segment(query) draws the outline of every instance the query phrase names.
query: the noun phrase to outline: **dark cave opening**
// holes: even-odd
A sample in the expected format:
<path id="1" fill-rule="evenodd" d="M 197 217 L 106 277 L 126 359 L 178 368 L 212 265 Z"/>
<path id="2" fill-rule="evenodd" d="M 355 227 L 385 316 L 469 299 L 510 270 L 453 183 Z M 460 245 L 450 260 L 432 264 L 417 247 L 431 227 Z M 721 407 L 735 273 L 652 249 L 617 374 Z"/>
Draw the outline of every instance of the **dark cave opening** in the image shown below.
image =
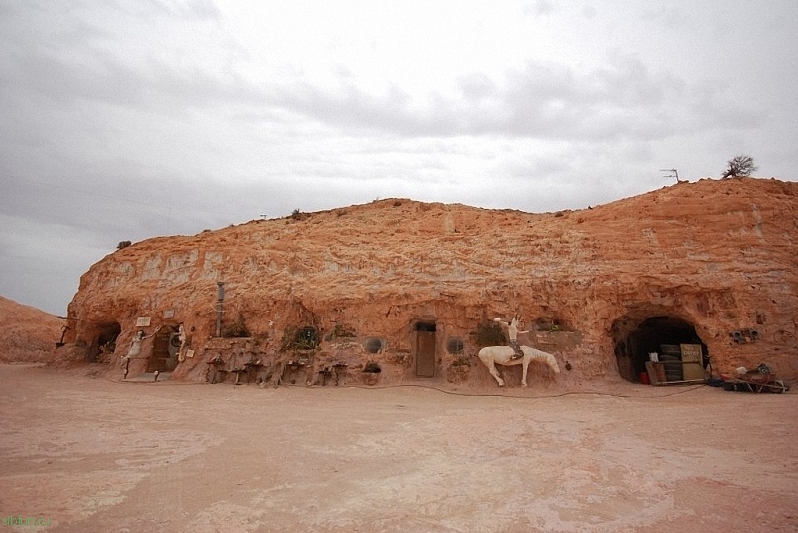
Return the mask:
<path id="1" fill-rule="evenodd" d="M 96 340 L 91 344 L 87 354 L 87 362 L 96 362 L 100 360 L 101 356 L 105 355 L 109 355 L 115 352 L 117 339 L 121 332 L 121 325 L 117 322 L 99 325 Z"/>
<path id="2" fill-rule="evenodd" d="M 698 335 L 694 325 L 680 318 L 671 316 L 658 316 L 648 317 L 641 320 L 627 316 L 614 321 L 612 328 L 612 332 L 619 373 L 626 380 L 637 383 L 641 382 L 642 375 L 646 370 L 646 363 L 649 359 L 649 353 L 656 352 L 663 362 L 680 362 L 669 366 L 667 381 L 678 381 L 683 379 L 681 364 L 680 346 L 685 344 L 690 345 L 701 345 L 703 357 L 701 362 L 703 367 L 708 361 L 708 352 L 706 346 Z"/>

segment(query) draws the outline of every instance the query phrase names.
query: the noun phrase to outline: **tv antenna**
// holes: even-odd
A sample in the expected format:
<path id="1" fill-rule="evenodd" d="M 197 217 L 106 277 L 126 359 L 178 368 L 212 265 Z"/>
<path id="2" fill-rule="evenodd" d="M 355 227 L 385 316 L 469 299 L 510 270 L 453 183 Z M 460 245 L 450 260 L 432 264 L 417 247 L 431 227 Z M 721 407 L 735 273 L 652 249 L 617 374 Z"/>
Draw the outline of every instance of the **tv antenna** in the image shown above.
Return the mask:
<path id="1" fill-rule="evenodd" d="M 680 182 L 677 169 L 673 168 L 674 169 L 659 169 L 660 172 L 666 172 L 669 174 L 662 176 L 665 178 L 675 178 L 678 185 Z"/>

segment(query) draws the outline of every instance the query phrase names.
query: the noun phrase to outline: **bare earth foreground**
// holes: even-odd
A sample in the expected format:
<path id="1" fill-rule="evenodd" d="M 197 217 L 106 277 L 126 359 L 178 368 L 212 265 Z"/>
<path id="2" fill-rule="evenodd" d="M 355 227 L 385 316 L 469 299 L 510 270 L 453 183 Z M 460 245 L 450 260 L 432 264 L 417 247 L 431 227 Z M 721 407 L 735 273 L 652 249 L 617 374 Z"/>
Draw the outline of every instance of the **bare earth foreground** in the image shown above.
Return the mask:
<path id="1" fill-rule="evenodd" d="M 33 366 L 0 364 L 0 516 L 49 518 L 50 527 L 4 526 L 0 531 L 150 532 L 393 531 L 469 532 L 496 531 L 657 531 L 798 531 L 798 397 L 795 393 L 754 395 L 707 388 L 657 388 L 638 385 L 613 386 L 613 394 L 571 394 L 551 397 L 551 391 L 509 389 L 506 396 L 470 396 L 413 386 L 385 389 L 289 387 L 262 389 L 252 386 L 119 383 Z"/>

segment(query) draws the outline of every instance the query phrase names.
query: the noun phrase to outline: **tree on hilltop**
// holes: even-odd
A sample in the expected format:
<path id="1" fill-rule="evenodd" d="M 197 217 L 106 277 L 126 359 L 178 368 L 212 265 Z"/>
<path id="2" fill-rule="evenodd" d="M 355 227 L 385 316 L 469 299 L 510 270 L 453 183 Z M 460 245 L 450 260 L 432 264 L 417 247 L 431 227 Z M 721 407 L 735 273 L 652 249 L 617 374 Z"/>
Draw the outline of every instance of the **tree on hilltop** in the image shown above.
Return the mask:
<path id="1" fill-rule="evenodd" d="M 749 176 L 759 168 L 755 165 L 752 157 L 745 155 L 738 155 L 727 162 L 727 166 L 721 177 L 722 179 L 740 177 L 745 177 Z"/>

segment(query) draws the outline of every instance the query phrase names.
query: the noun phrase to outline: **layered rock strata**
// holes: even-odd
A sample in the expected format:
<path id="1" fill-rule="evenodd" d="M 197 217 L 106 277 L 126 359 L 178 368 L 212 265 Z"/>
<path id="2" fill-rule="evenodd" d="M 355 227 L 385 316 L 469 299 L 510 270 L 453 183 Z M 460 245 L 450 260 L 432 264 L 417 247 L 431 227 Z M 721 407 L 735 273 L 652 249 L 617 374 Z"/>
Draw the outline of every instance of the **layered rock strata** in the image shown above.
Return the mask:
<path id="1" fill-rule="evenodd" d="M 286 218 L 254 221 L 192 236 L 159 237 L 140 242 L 106 256 L 81 277 L 79 289 L 69 307 L 69 341 L 91 360 L 107 361 L 117 373 L 139 330 L 145 337 L 127 365 L 130 375 L 170 369 L 173 379 L 283 381 L 318 383 L 365 382 L 394 383 L 420 380 L 478 386 L 492 383 L 475 356 L 481 345 L 503 341 L 492 319 L 522 315 L 521 342 L 555 354 L 563 371 L 556 379 L 546 368 L 533 368 L 530 383 L 579 383 L 599 378 L 639 380 L 650 351 L 681 344 L 701 345 L 705 359 L 716 372 L 733 373 L 738 366 L 753 368 L 763 362 L 788 380 L 798 378 L 798 183 L 746 178 L 683 183 L 586 210 L 539 214 L 392 199 L 314 213 L 295 212 Z M 520 382 L 520 372 L 507 370 L 510 386 Z"/>

